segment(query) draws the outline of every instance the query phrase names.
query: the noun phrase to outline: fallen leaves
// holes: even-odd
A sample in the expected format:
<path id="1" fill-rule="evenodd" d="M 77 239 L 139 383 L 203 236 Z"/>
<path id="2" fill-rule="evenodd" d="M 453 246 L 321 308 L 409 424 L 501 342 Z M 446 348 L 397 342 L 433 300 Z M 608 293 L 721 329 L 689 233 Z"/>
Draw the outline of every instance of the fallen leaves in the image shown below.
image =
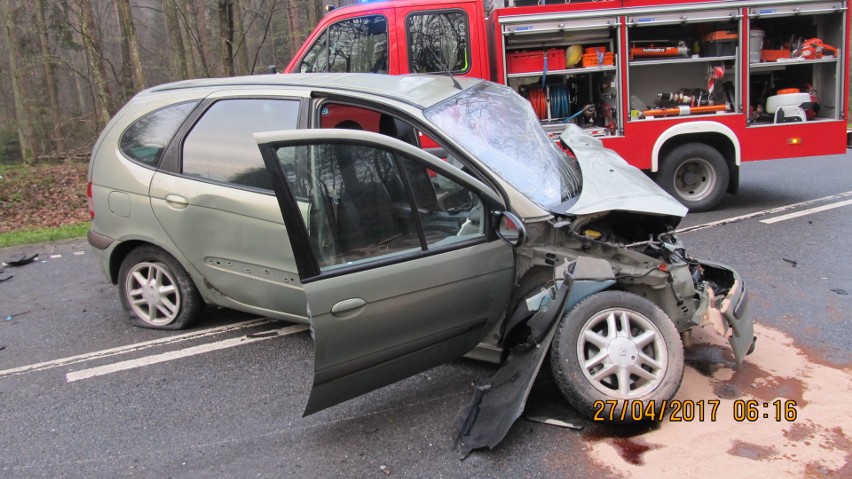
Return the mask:
<path id="1" fill-rule="evenodd" d="M 23 230 L 78 224 L 89 220 L 86 202 L 86 181 L 87 163 L 79 161 L 66 161 L 58 163 L 45 163 L 29 166 L 3 167 L 0 181 L 0 233 Z"/>

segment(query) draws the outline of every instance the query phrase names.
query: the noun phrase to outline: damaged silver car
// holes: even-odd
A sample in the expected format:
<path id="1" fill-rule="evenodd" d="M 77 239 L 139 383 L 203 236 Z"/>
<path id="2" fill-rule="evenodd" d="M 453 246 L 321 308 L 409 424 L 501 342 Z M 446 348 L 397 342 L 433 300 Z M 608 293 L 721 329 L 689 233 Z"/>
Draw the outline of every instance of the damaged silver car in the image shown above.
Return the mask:
<path id="1" fill-rule="evenodd" d="M 678 390 L 685 368 L 680 334 L 712 318 L 722 319 L 738 366 L 753 347 L 754 339 L 744 282 L 731 268 L 690 257 L 673 232 L 687 210 L 640 172 L 572 124 L 561 136 L 562 149 L 543 132 L 528 103 L 507 87 L 479 80 L 446 77 L 332 74 L 271 76 L 191 81 L 157 87 L 137 95 L 107 126 L 93 153 L 89 189 L 94 221 L 89 236 L 135 325 L 181 329 L 199 318 L 203 302 L 311 325 L 316 349 L 314 383 L 305 413 L 310 414 L 463 355 L 502 364 L 493 378 L 478 381 L 470 412 L 457 441 L 461 453 L 498 444 L 522 411 L 528 392 L 549 351 L 557 386 L 575 409 L 590 416 L 604 400 L 618 418 L 628 399 L 658 408 Z"/>

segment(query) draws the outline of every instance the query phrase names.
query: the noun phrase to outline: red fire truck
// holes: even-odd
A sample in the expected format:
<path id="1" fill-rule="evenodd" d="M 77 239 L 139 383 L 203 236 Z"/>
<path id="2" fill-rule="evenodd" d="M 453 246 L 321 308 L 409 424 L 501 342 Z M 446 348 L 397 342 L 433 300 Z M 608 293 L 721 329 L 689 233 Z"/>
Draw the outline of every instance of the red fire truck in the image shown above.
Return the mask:
<path id="1" fill-rule="evenodd" d="M 528 99 L 547 132 L 560 132 L 568 120 L 584 126 L 632 164 L 650 173 L 656 181 L 693 211 L 710 210 L 726 192 L 737 192 L 741 162 L 845 153 L 849 86 L 850 14 L 847 1 L 760 0 L 756 1 L 603 0 L 597 1 L 401 0 L 371 2 L 335 9 L 325 16 L 287 67 L 286 72 L 448 73 L 478 77 L 505 84 Z"/>

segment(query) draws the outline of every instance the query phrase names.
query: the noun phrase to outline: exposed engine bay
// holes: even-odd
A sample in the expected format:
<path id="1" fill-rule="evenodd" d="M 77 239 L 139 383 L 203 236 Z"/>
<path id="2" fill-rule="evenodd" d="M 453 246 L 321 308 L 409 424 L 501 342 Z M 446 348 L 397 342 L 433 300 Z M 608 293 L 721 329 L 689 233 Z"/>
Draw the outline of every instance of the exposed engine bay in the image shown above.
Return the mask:
<path id="1" fill-rule="evenodd" d="M 491 379 L 478 380 L 468 416 L 455 443 L 462 458 L 475 448 L 496 446 L 522 412 L 528 393 L 549 349 L 552 369 L 559 390 L 577 411 L 588 416 L 598 402 L 607 402 L 617 418 L 628 401 L 642 401 L 653 409 L 676 393 L 683 376 L 684 362 L 681 334 L 701 324 L 712 323 L 730 342 L 737 367 L 752 350 L 755 342 L 745 286 L 735 271 L 723 265 L 690 257 L 674 230 L 687 211 L 636 169 L 625 168 L 623 160 L 591 137 L 568 126 L 562 139 L 576 156 L 583 170 L 583 192 L 575 202 L 548 220 L 524 223 L 525 242 L 515 247 L 517 291 L 526 291 L 510 302 L 507 320 L 477 348 L 495 353 L 503 365 Z M 597 172 L 586 176 L 589 169 Z"/>

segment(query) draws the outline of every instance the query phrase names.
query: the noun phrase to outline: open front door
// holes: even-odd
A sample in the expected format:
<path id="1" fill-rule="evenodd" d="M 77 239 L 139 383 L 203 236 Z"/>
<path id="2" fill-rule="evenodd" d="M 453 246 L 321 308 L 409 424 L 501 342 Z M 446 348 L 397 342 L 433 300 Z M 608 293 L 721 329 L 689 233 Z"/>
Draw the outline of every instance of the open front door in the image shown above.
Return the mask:
<path id="1" fill-rule="evenodd" d="M 368 132 L 347 130 L 303 130 L 255 134 L 271 176 L 305 289 L 316 351 L 314 384 L 305 414 L 310 414 L 459 357 L 472 350 L 505 309 L 514 278 L 513 248 L 495 236 L 491 211 L 502 211 L 502 200 L 484 184 L 419 149 L 389 137 Z"/>

